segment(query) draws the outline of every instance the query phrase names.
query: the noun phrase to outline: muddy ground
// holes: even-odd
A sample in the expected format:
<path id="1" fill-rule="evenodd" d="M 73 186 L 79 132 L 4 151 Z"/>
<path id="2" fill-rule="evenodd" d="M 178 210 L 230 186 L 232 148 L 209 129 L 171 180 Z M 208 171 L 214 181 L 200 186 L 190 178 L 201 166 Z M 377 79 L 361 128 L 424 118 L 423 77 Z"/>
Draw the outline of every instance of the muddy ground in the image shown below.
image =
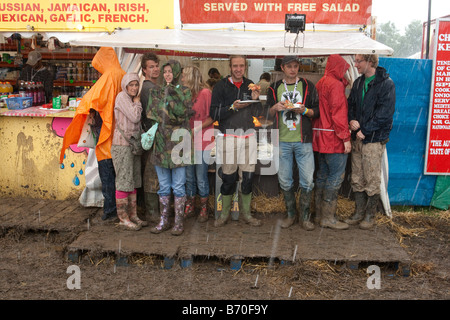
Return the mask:
<path id="1" fill-rule="evenodd" d="M 5 300 L 182 300 L 245 300 L 259 301 L 268 300 L 398 300 L 446 300 L 450 298 L 450 286 L 448 270 L 450 265 L 449 249 L 450 219 L 449 211 L 413 209 L 398 211 L 394 208 L 392 221 L 378 214 L 377 223 L 388 228 L 411 258 L 410 275 L 405 277 L 395 264 L 380 264 L 381 275 L 380 288 L 368 289 L 368 278 L 372 275 L 367 273 L 369 263 L 360 263 L 357 269 L 352 269 L 346 263 L 318 260 L 299 261 L 294 264 L 268 263 L 267 259 L 244 259 L 240 270 L 231 270 L 229 261 L 214 256 L 195 259 L 191 267 L 183 268 L 177 263 L 170 269 L 165 269 L 162 256 L 136 254 L 129 256 L 127 265 L 121 266 L 115 254 L 84 254 L 76 264 L 67 257 L 67 247 L 79 236 L 79 230 L 37 230 L 3 225 L 0 229 L 0 299 Z M 68 279 L 75 274 L 67 269 L 75 264 L 80 268 L 80 288 L 72 288 L 76 281 L 71 281 L 72 289 L 68 288 Z M 102 213 L 99 209 L 93 215 L 98 217 Z"/>

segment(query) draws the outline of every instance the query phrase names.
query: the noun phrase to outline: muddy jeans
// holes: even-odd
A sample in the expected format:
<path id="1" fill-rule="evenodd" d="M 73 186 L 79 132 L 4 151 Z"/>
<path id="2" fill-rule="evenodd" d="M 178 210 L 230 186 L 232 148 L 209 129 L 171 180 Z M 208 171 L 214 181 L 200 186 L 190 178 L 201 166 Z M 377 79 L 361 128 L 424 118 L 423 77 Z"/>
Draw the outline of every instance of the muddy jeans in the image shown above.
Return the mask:
<path id="1" fill-rule="evenodd" d="M 104 199 L 104 203 L 103 208 L 104 214 L 108 215 L 112 214 L 116 212 L 115 183 L 115 173 L 113 164 L 112 159 L 106 159 L 104 160 L 98 161 L 98 167 L 100 179 L 102 183 L 102 192 Z"/>
<path id="2" fill-rule="evenodd" d="M 351 162 L 352 166 L 351 181 L 351 185 L 354 192 L 366 192 L 368 196 L 372 196 L 376 194 L 380 194 L 382 156 L 385 149 L 386 145 L 379 142 L 363 144 L 361 140 L 352 141 L 352 147 Z"/>

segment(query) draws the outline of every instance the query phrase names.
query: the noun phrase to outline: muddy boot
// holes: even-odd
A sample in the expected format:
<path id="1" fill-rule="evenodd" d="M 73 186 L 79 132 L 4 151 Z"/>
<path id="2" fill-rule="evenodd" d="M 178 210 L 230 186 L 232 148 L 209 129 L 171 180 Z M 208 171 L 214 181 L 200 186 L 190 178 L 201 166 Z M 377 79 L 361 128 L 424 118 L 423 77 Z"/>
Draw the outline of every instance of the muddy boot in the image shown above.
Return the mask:
<path id="1" fill-rule="evenodd" d="M 252 217 L 251 212 L 251 207 L 252 193 L 247 194 L 243 194 L 239 192 L 239 212 L 241 217 L 244 222 L 251 225 L 252 226 L 260 226 L 262 225 L 262 221 Z"/>
<path id="2" fill-rule="evenodd" d="M 359 224 L 359 228 L 364 230 L 368 230 L 372 228 L 374 225 L 374 218 L 377 211 L 377 206 L 380 198 L 380 194 L 376 194 L 372 196 L 369 196 L 368 198 L 366 212 L 363 221 Z"/>
<path id="3" fill-rule="evenodd" d="M 160 208 L 160 223 L 149 231 L 152 233 L 158 234 L 170 228 L 169 218 L 170 202 L 170 196 L 159 196 Z"/>
<path id="4" fill-rule="evenodd" d="M 117 212 L 120 222 L 119 223 L 119 227 L 125 230 L 136 231 L 140 230 L 141 228 L 142 227 L 134 223 L 129 219 L 128 208 L 128 198 L 126 198 L 120 199 L 116 198 L 116 202 Z"/>
<path id="5" fill-rule="evenodd" d="M 214 221 L 214 226 L 217 227 L 221 227 L 227 223 L 230 217 L 230 213 L 231 209 L 233 195 L 222 195 L 222 208 L 221 213 L 218 219 Z"/>
<path id="6" fill-rule="evenodd" d="M 191 217 L 194 215 L 195 207 L 195 196 L 193 197 L 187 197 L 186 200 L 184 213 L 184 217 L 187 218 Z"/>
<path id="7" fill-rule="evenodd" d="M 319 224 L 322 218 L 323 194 L 324 190 L 321 188 L 316 188 L 314 192 L 314 199 L 315 207 L 314 222 L 315 224 Z"/>
<path id="8" fill-rule="evenodd" d="M 300 214 L 301 220 L 300 222 L 303 228 L 308 231 L 311 231 L 315 229 L 314 222 L 313 224 L 310 220 L 311 216 L 310 211 L 310 207 L 312 196 L 312 191 L 306 191 L 306 189 L 301 189 L 300 200 Z"/>
<path id="9" fill-rule="evenodd" d="M 158 194 L 154 193 L 145 192 L 144 195 L 146 214 L 146 219 L 148 222 L 157 223 L 160 221 L 159 200 Z"/>
<path id="10" fill-rule="evenodd" d="M 337 230 L 344 230 L 349 228 L 348 224 L 338 221 L 335 216 L 336 211 L 337 207 L 338 194 L 338 190 L 329 190 L 325 189 L 323 192 L 322 211 L 322 217 L 320 221 L 320 227 L 326 227 Z"/>
<path id="11" fill-rule="evenodd" d="M 367 194 L 364 192 L 354 192 L 355 200 L 355 211 L 353 215 L 353 216 L 348 219 L 344 221 L 349 225 L 355 225 L 361 222 L 364 217 L 367 204 Z"/>
<path id="12" fill-rule="evenodd" d="M 281 226 L 283 228 L 288 228 L 293 225 L 296 221 L 297 220 L 296 205 L 296 201 L 294 189 L 292 189 L 288 191 L 282 190 L 287 211 L 287 217 L 282 221 Z"/>
<path id="13" fill-rule="evenodd" d="M 208 197 L 204 197 L 200 198 L 200 212 L 197 220 L 198 222 L 203 223 L 207 221 L 208 219 L 208 212 L 207 207 L 208 201 Z"/>
<path id="14" fill-rule="evenodd" d="M 128 197 L 128 209 L 129 219 L 134 223 L 141 226 L 141 227 L 145 227 L 148 226 L 148 222 L 140 219 L 137 214 L 137 193 L 133 193 L 135 194 L 129 194 Z"/>
<path id="15" fill-rule="evenodd" d="M 185 210 L 186 196 L 182 196 L 184 197 L 174 197 L 175 217 L 175 223 L 171 231 L 171 234 L 177 236 L 182 234 L 184 230 L 184 214 Z"/>

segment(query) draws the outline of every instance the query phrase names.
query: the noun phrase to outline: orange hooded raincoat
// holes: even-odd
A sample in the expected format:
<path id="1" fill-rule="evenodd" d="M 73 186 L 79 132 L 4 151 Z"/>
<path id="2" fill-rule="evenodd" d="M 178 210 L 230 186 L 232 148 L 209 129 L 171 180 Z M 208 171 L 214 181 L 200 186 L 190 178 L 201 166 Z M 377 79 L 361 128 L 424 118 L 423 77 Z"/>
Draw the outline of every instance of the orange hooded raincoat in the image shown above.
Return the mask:
<path id="1" fill-rule="evenodd" d="M 71 123 L 66 130 L 63 140 L 63 145 L 60 154 L 60 163 L 63 162 L 65 151 L 70 145 L 78 143 L 84 123 L 89 113 L 91 108 L 97 110 L 103 121 L 101 131 L 95 151 L 98 162 L 107 159 L 111 159 L 112 134 L 114 126 L 114 104 L 116 96 L 121 90 L 121 81 L 126 72 L 121 67 L 114 49 L 110 47 L 101 47 L 92 60 L 92 66 L 102 74 L 91 89 L 84 95 L 77 109 L 74 117 Z"/>

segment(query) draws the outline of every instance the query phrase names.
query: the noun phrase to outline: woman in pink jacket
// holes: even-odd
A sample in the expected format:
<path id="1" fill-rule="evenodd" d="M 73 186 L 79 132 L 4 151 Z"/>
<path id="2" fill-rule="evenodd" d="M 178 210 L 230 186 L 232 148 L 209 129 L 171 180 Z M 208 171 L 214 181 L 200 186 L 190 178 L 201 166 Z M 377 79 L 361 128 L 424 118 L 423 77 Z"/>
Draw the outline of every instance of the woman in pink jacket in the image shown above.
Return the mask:
<path id="1" fill-rule="evenodd" d="M 191 91 L 193 104 L 192 109 L 195 113 L 190 120 L 190 125 L 194 135 L 193 139 L 194 145 L 194 164 L 186 167 L 186 190 L 187 198 L 185 210 L 185 217 L 193 216 L 195 209 L 195 196 L 198 192 L 200 199 L 200 210 L 198 218 L 199 223 L 208 221 L 208 213 L 207 206 L 209 193 L 210 191 L 208 177 L 208 167 L 210 163 L 210 153 L 213 145 L 212 140 L 214 136 L 214 132 L 213 121 L 209 115 L 211 102 L 211 92 L 203 81 L 200 70 L 196 67 L 192 66 L 188 66 L 183 69 L 181 80 L 184 86 L 188 87 Z"/>
<path id="2" fill-rule="evenodd" d="M 116 176 L 116 198 L 117 214 L 120 220 L 119 225 L 127 230 L 139 230 L 142 226 L 146 226 L 147 222 L 139 219 L 137 215 L 136 188 L 140 188 L 142 183 L 141 174 L 141 157 L 132 153 L 130 145 L 128 141 L 131 136 L 139 132 L 142 109 L 140 99 L 138 95 L 139 89 L 139 76 L 135 73 L 129 73 L 123 76 L 121 84 L 122 90 L 116 97 L 114 109 L 115 124 L 111 150 L 112 159 Z"/>
<path id="3" fill-rule="evenodd" d="M 324 77 L 321 78 L 316 85 L 319 97 L 320 117 L 314 120 L 313 127 L 313 150 L 319 153 L 319 168 L 317 172 L 315 187 L 315 193 L 316 223 L 320 223 L 321 227 L 328 227 L 334 229 L 348 229 L 348 224 L 338 221 L 335 217 L 337 206 L 338 192 L 343 181 L 344 177 L 348 154 L 351 150 L 350 133 L 348 126 L 348 108 L 347 99 L 345 95 L 345 88 L 347 85 L 347 81 L 344 76 L 350 66 L 340 55 L 334 54 L 329 56 L 326 67 Z"/>

